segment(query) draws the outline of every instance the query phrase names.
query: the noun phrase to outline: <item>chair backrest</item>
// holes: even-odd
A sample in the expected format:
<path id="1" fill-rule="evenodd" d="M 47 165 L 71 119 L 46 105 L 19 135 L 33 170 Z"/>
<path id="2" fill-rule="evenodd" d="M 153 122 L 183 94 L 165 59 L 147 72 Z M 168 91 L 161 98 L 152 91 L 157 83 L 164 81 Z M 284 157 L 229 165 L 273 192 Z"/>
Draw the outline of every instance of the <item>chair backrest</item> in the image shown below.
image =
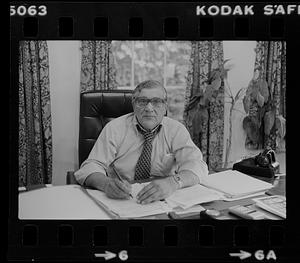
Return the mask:
<path id="1" fill-rule="evenodd" d="M 79 166 L 87 158 L 94 144 L 103 128 L 107 123 L 113 119 L 125 114 L 132 112 L 133 110 L 131 102 L 132 94 L 132 90 L 104 90 L 100 91 L 90 91 L 81 93 L 80 100 L 80 110 L 79 133 Z"/>

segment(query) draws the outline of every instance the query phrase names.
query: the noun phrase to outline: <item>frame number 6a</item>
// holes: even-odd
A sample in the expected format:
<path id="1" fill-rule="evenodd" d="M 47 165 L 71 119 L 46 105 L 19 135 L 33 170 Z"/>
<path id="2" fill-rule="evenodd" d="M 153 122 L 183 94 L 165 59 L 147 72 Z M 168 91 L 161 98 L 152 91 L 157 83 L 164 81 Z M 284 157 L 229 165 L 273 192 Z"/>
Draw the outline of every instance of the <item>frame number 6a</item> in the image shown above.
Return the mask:
<path id="1" fill-rule="evenodd" d="M 269 250 L 268 253 L 265 254 L 263 250 L 257 250 L 254 255 L 257 260 L 265 260 L 263 259 L 269 260 L 271 259 L 276 260 L 277 258 L 274 251 L 273 250 Z"/>

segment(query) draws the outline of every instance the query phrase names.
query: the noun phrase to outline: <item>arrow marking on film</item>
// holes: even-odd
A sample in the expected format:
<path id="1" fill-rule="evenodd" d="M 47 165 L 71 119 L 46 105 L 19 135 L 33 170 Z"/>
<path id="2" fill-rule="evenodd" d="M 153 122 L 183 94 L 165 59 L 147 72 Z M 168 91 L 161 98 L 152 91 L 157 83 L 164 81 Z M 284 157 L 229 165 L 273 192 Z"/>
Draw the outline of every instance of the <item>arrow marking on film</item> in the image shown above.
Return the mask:
<path id="1" fill-rule="evenodd" d="M 108 260 L 113 258 L 116 257 L 116 254 L 108 251 L 105 251 L 104 255 L 103 253 L 96 253 L 94 254 L 96 258 L 97 257 L 104 257 L 105 260 Z"/>
<path id="2" fill-rule="evenodd" d="M 235 257 L 236 257 L 236 256 L 240 258 L 241 260 L 246 258 L 251 257 L 251 253 L 241 250 L 240 249 L 240 253 L 229 253 L 230 256 Z"/>

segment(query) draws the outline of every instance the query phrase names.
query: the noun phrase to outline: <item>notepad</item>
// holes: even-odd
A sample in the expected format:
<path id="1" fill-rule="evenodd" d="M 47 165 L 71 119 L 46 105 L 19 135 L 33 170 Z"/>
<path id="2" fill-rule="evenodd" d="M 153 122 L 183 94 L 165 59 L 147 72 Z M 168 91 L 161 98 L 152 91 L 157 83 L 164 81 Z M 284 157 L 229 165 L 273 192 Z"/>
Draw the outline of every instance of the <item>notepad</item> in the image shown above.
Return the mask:
<path id="1" fill-rule="evenodd" d="M 257 193 L 262 193 L 268 190 L 273 187 L 273 185 L 264 181 L 257 179 L 235 170 L 227 170 L 217 173 L 211 174 L 203 179 L 202 184 L 207 187 L 219 191 L 223 193 L 225 198 L 229 198 L 230 199 L 248 196 Z"/>

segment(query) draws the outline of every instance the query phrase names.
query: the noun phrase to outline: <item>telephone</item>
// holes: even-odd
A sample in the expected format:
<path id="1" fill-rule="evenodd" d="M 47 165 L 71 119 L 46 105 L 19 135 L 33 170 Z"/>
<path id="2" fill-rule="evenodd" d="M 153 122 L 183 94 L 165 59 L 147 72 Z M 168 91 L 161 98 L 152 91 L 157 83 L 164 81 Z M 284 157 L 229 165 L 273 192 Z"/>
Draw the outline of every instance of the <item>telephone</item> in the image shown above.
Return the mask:
<path id="1" fill-rule="evenodd" d="M 234 164 L 232 169 L 237 170 L 243 173 L 250 175 L 272 178 L 273 178 L 275 174 L 279 172 L 279 164 L 276 160 L 275 156 L 275 152 L 269 147 L 265 149 L 265 150 L 254 157 L 248 158 Z"/>
<path id="2" fill-rule="evenodd" d="M 270 167 L 270 165 L 274 167 L 277 166 L 278 162 L 276 162 L 275 157 L 275 153 L 272 149 L 268 148 L 256 156 L 255 157 L 255 161 L 258 166 L 265 167 Z"/>

